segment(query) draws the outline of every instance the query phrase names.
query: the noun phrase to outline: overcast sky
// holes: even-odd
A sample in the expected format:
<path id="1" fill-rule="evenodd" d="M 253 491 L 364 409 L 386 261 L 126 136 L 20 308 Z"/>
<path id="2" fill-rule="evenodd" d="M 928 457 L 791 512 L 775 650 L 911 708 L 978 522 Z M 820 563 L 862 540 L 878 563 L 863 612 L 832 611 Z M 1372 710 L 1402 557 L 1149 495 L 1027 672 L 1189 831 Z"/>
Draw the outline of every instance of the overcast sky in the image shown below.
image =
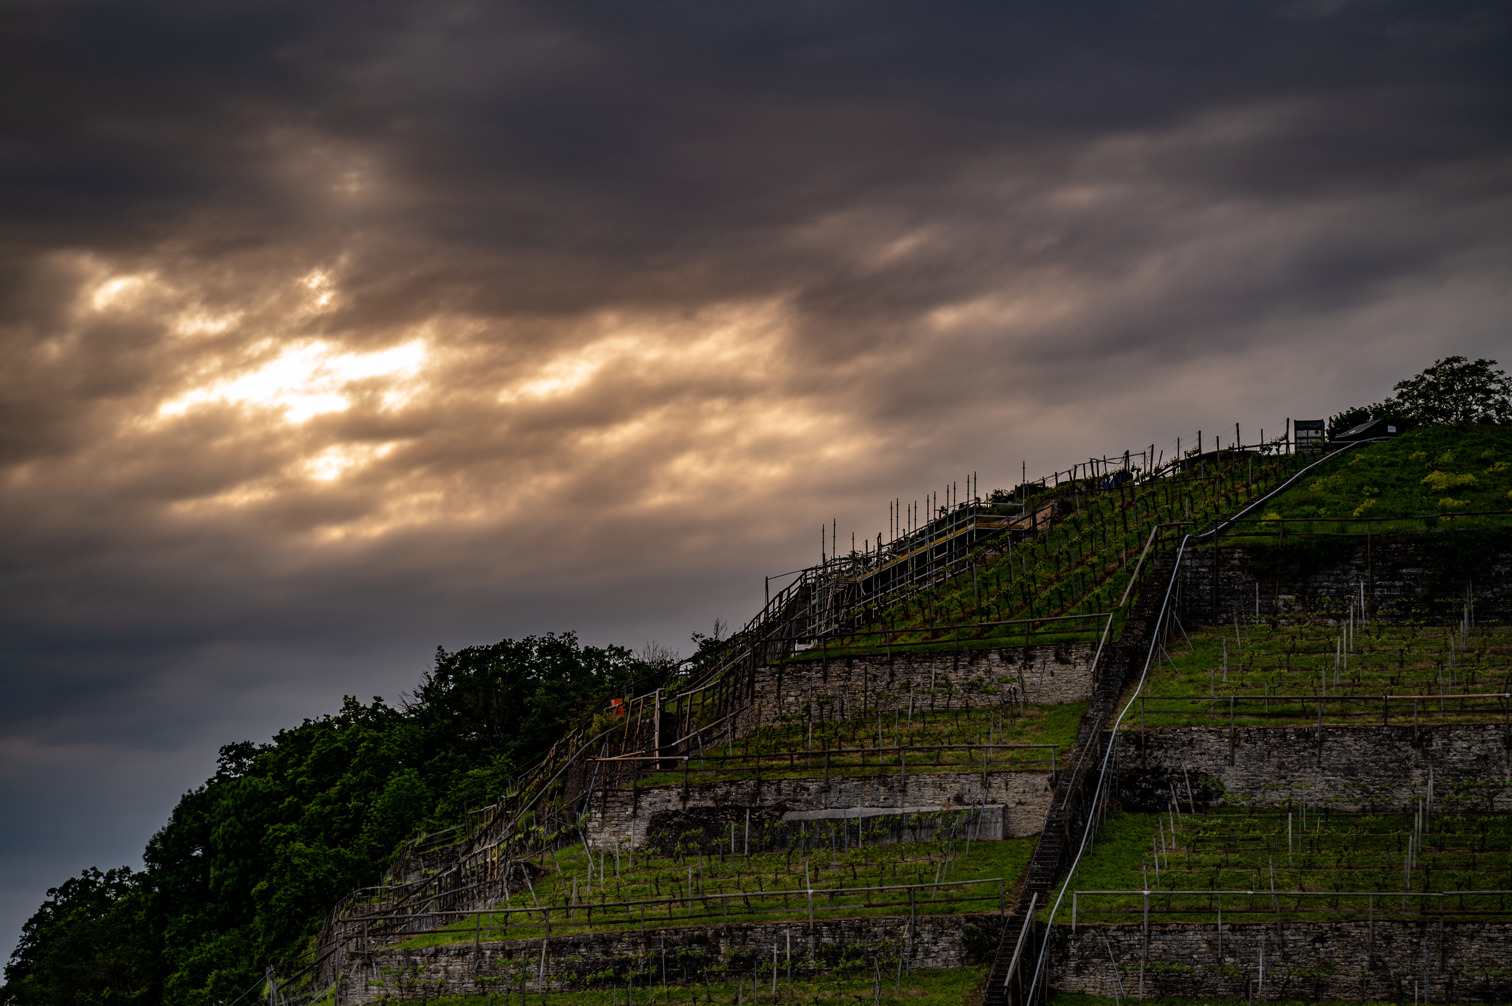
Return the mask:
<path id="1" fill-rule="evenodd" d="M 718 616 L 740 625 L 759 606 L 763 577 L 818 559 L 820 522 L 865 535 L 885 529 L 888 499 L 914 499 L 977 470 L 984 490 L 1125 447 L 1265 428 L 1385 397 L 1394 381 L 1445 355 L 1512 357 L 1512 9 L 1502 2 L 1060 3 L 605 3 L 12 0 L 0 17 L 0 953 L 51 886 L 89 865 L 133 864 L 180 794 L 212 774 L 217 747 L 336 709 L 344 693 L 395 699 L 417 681 L 435 649 L 569 629 L 591 642 L 678 647 Z"/>

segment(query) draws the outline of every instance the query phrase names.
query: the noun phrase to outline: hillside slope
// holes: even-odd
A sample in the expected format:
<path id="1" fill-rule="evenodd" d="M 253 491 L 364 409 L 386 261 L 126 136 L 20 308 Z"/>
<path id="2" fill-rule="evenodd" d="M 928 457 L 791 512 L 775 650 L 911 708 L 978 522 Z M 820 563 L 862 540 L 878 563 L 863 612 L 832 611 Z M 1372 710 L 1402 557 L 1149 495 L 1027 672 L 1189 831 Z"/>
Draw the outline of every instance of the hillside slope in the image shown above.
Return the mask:
<path id="1" fill-rule="evenodd" d="M 1512 510 L 1512 427 L 1474 426 L 1462 430 L 1451 427 L 1437 426 L 1416 429 L 1393 439 L 1353 449 L 1336 464 L 1279 497 L 1266 512 L 1288 520 L 1322 518 L 1401 518 L 1438 513 Z"/>

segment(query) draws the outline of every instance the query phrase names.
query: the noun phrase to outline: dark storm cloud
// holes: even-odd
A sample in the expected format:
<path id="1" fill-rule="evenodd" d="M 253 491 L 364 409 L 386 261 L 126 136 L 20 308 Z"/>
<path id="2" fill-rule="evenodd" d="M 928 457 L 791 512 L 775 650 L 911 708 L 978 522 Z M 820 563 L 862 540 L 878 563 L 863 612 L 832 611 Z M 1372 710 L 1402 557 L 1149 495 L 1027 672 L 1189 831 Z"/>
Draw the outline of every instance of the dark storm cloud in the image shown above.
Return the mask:
<path id="1" fill-rule="evenodd" d="M 214 747 L 332 708 L 343 692 L 393 697 L 414 684 L 433 648 L 572 627 L 596 642 L 670 641 L 754 610 L 762 577 L 815 558 L 818 521 L 835 513 L 864 536 L 884 525 L 885 500 L 981 469 L 985 486 L 1131 444 L 1342 408 L 1449 352 L 1497 356 L 1512 312 L 1509 10 L 1491 3 L 1079 4 L 1075 5 L 263 3 L 12 4 L 0 21 L 0 651 L 0 786 L 17 822 L 0 833 L 0 908 L 12 933 L 46 888 L 85 865 L 130 860 L 178 792 L 212 772 Z"/>

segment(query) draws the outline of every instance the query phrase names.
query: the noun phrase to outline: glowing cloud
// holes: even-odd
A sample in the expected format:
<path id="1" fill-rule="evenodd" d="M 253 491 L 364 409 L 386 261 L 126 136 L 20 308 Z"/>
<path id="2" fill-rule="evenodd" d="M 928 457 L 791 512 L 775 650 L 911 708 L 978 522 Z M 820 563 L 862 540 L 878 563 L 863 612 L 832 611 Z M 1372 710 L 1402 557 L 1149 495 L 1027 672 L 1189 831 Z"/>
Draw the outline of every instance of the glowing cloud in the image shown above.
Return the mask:
<path id="1" fill-rule="evenodd" d="M 128 302 L 141 292 L 151 277 L 133 275 L 113 277 L 99 284 L 88 297 L 91 305 L 97 312 L 120 306 L 125 302 Z"/>
<path id="2" fill-rule="evenodd" d="M 212 404 L 235 404 L 282 412 L 287 421 L 300 424 L 317 415 L 347 410 L 353 402 L 351 386 L 358 382 L 387 379 L 384 401 L 390 408 L 408 399 L 401 386 L 415 382 L 429 355 L 425 344 L 417 339 L 385 350 L 366 353 L 344 351 L 336 344 L 323 340 L 311 340 L 288 347 L 257 368 L 212 380 L 162 404 L 157 413 L 159 419 L 177 418 L 197 406 Z"/>
<path id="3" fill-rule="evenodd" d="M 390 453 L 396 445 L 391 442 L 378 445 L 366 444 L 344 444 L 334 445 L 305 461 L 304 468 L 309 478 L 318 481 L 333 482 L 346 474 Z"/>

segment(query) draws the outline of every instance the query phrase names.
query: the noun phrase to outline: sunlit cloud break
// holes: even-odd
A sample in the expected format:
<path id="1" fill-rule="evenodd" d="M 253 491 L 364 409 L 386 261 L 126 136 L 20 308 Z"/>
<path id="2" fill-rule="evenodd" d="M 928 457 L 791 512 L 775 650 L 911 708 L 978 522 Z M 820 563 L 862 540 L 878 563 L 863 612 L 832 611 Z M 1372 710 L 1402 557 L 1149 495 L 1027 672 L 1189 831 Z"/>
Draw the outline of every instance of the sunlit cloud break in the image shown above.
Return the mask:
<path id="1" fill-rule="evenodd" d="M 317 415 L 345 411 L 353 405 L 353 384 L 381 379 L 386 383 L 381 398 L 384 408 L 398 408 L 414 397 L 421 373 L 430 355 L 424 341 L 414 340 L 387 349 L 370 352 L 353 352 L 324 339 L 313 339 L 283 348 L 271 359 L 253 369 L 215 379 L 160 404 L 157 415 L 160 420 L 182 416 L 199 406 L 225 404 L 279 411 L 289 423 L 302 423 Z"/>

